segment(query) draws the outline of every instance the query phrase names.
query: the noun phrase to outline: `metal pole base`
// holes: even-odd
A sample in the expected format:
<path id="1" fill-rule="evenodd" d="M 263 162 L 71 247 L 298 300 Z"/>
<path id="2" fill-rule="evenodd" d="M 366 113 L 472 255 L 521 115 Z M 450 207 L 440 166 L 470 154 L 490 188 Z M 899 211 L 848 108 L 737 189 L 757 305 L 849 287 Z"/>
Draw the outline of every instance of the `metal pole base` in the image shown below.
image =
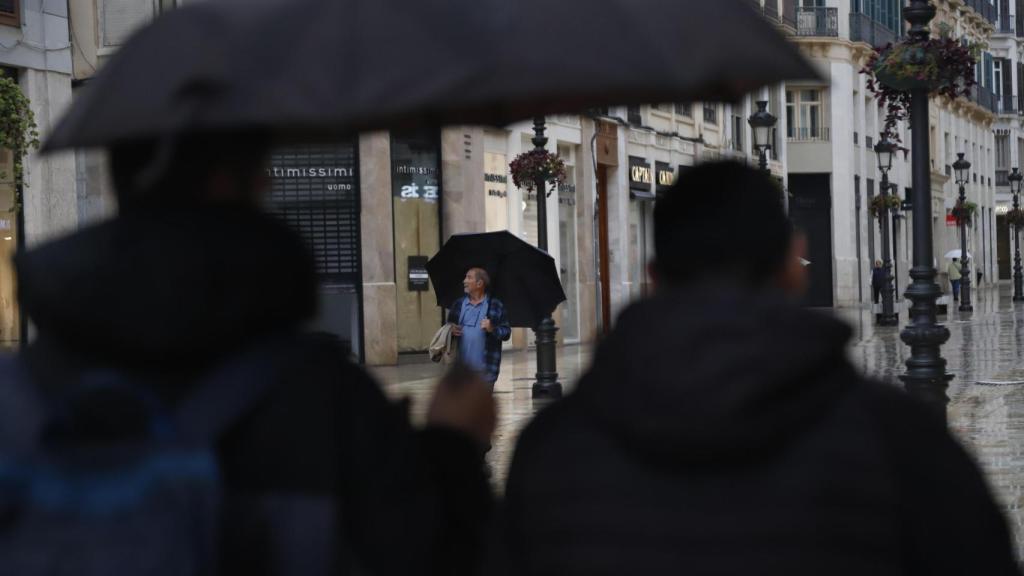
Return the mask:
<path id="1" fill-rule="evenodd" d="M 876 324 L 879 326 L 890 327 L 899 325 L 899 318 L 897 314 L 887 315 L 883 313 L 878 316 Z"/>
<path id="2" fill-rule="evenodd" d="M 542 320 L 535 332 L 536 336 L 537 370 L 536 381 L 532 388 L 532 398 L 560 398 L 563 394 L 562 386 L 558 381 L 558 376 L 556 362 L 556 340 L 555 336 L 558 329 L 553 319 L 549 316 Z"/>
<path id="3" fill-rule="evenodd" d="M 907 370 L 900 378 L 909 394 L 926 403 L 945 421 L 948 402 L 946 391 L 953 376 L 946 373 L 946 361 L 940 354 L 941 345 L 949 340 L 950 332 L 946 327 L 937 324 L 936 317 L 935 301 L 941 294 L 939 287 L 933 282 L 937 272 L 929 266 L 915 266 L 910 274 L 914 281 L 908 288 L 906 295 L 913 303 L 910 313 L 912 322 L 901 332 L 901 340 L 911 348 L 911 356 L 906 362 Z"/>

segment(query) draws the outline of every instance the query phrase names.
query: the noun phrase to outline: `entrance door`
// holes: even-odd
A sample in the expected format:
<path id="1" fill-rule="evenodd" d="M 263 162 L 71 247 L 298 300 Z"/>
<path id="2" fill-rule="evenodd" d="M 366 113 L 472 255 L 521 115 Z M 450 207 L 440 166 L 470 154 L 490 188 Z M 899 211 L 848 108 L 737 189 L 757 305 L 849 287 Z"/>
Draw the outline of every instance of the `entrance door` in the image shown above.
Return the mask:
<path id="1" fill-rule="evenodd" d="M 997 254 L 998 276 L 1000 280 L 1008 280 L 1012 279 L 1012 264 L 1011 249 L 1012 238 L 1006 217 L 1003 215 L 996 216 L 997 230 Z"/>
<path id="2" fill-rule="evenodd" d="M 601 312 L 601 334 L 606 335 L 610 332 L 611 320 L 610 277 L 609 252 L 608 205 L 607 195 L 608 191 L 608 176 L 609 168 L 605 166 L 599 166 L 597 173 L 598 226 L 599 261 Z"/>
<path id="3" fill-rule="evenodd" d="M 811 263 L 808 267 L 810 283 L 803 304 L 809 307 L 832 307 L 834 303 L 833 263 L 830 174 L 790 174 L 789 179 L 789 187 L 792 197 L 790 204 L 790 215 L 796 227 L 806 235 L 808 242 L 808 259 Z"/>

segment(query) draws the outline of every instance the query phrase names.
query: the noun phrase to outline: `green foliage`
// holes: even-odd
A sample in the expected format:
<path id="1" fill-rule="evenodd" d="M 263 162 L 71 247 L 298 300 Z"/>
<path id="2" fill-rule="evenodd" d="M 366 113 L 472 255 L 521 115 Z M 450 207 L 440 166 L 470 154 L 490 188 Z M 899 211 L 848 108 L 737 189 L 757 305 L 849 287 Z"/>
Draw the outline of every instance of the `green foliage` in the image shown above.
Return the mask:
<path id="1" fill-rule="evenodd" d="M 24 179 L 24 159 L 31 150 L 40 147 L 39 135 L 34 115 L 31 109 L 30 102 L 14 79 L 7 77 L 0 77 L 0 148 L 11 150 L 13 166 L 13 182 L 16 190 L 14 205 L 10 208 L 11 212 L 20 211 L 22 204 L 22 191 L 26 186 Z M 0 171 L 0 179 L 7 179 L 12 176 Z"/>

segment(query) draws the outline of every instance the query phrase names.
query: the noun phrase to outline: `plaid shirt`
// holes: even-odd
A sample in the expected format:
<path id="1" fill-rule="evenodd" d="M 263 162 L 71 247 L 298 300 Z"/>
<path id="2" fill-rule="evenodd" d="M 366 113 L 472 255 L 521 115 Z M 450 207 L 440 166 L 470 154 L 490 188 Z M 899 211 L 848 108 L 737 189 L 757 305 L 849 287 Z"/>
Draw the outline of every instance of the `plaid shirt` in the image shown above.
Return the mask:
<path id="1" fill-rule="evenodd" d="M 502 353 L 502 342 L 511 339 L 511 329 L 502 302 L 492 296 L 488 296 L 489 303 L 486 315 L 494 328 L 492 332 L 486 335 L 485 356 L 486 372 L 483 376 L 487 382 L 495 382 L 499 375 Z M 459 325 L 463 303 L 467 297 L 463 296 L 454 302 L 448 312 L 448 323 Z"/>

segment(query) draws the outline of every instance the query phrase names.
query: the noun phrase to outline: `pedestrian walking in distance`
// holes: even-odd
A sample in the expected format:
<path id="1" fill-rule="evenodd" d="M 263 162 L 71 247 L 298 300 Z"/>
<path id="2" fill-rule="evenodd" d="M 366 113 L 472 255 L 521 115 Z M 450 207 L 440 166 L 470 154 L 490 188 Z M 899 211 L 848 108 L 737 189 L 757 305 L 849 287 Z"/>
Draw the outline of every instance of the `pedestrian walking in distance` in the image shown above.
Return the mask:
<path id="1" fill-rule="evenodd" d="M 881 261 L 876 260 L 873 267 L 871 277 L 872 299 L 873 303 L 876 304 L 880 302 L 881 293 L 885 286 L 886 277 L 885 270 Z"/>
<path id="2" fill-rule="evenodd" d="M 959 301 L 960 290 L 962 279 L 962 269 L 959 258 L 953 258 L 951 262 L 947 267 L 947 271 L 953 295 L 954 301 Z"/>
<path id="3" fill-rule="evenodd" d="M 507 319 L 502 301 L 489 294 L 490 276 L 483 268 L 472 268 L 467 271 L 463 281 L 465 295 L 454 302 L 449 310 L 448 321 L 452 326 L 452 331 L 458 340 L 458 359 L 462 364 L 478 373 L 492 390 L 499 375 L 502 356 L 502 342 L 509 340 L 511 336 L 511 328 Z"/>
<path id="4" fill-rule="evenodd" d="M 654 227 L 656 295 L 625 309 L 572 394 L 544 409 L 521 433 L 509 474 L 498 549 L 492 559 L 495 573 L 572 576 L 692 574 L 781 576 L 1018 575 L 1007 525 L 979 469 L 933 411 L 892 384 L 874 382 L 857 373 L 846 357 L 851 328 L 832 317 L 796 305 L 808 281 L 802 264 L 805 242 L 788 221 L 771 177 L 742 164 L 707 163 L 688 172 L 655 204 Z"/>

